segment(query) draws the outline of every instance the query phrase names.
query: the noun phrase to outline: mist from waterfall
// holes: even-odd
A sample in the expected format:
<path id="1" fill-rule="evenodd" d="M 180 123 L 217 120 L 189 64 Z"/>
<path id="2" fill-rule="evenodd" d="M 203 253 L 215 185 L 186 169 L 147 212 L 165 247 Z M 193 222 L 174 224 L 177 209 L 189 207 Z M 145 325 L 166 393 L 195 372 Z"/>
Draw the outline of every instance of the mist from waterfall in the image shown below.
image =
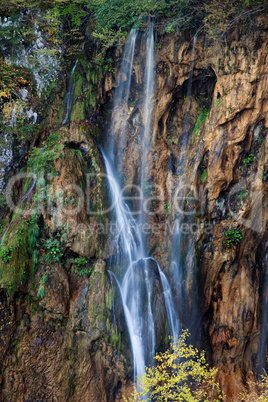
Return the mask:
<path id="1" fill-rule="evenodd" d="M 114 262 L 115 270 L 109 272 L 118 287 L 131 344 L 133 358 L 134 380 L 139 388 L 138 378 L 145 372 L 146 366 L 153 365 L 156 346 L 156 330 L 155 326 L 156 318 L 154 314 L 152 302 L 155 289 L 156 279 L 161 285 L 161 291 L 166 310 L 166 315 L 170 330 L 170 334 L 174 337 L 178 336 L 179 326 L 171 289 L 169 283 L 158 262 L 149 255 L 141 228 L 141 224 L 145 220 L 144 215 L 140 212 L 140 218 L 136 220 L 130 207 L 125 201 L 122 195 L 121 176 L 123 168 L 121 152 L 126 143 L 127 123 L 129 112 L 128 107 L 137 32 L 132 30 L 126 42 L 119 75 L 124 81 L 120 81 L 115 93 L 115 97 L 110 134 L 111 141 L 108 152 L 103 152 L 105 166 L 111 201 L 114 206 L 114 218 L 117 228 L 114 238 L 115 257 Z M 141 138 L 142 144 L 140 186 L 142 187 L 146 178 L 147 162 L 151 143 L 153 116 L 154 75 L 154 36 L 153 25 L 150 23 L 148 30 L 142 34 L 142 39 L 146 45 L 146 59 L 144 75 L 144 99 L 142 111 L 143 119 L 143 129 Z M 120 148 L 118 153 L 116 147 L 118 143 Z M 116 138 L 119 129 L 120 139 Z M 121 267 L 123 272 L 120 274 Z"/>

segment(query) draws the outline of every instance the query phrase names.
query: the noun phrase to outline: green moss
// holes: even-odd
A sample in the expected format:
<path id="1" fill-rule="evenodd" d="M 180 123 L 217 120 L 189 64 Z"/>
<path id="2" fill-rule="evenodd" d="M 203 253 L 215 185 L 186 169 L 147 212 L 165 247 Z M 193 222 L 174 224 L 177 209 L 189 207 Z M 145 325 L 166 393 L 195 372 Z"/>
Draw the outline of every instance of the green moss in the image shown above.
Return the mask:
<path id="1" fill-rule="evenodd" d="M 113 305 L 114 301 L 115 293 L 115 289 L 113 289 L 115 288 L 111 289 L 105 293 L 105 303 L 107 308 L 111 310 L 112 310 Z"/>
<path id="2" fill-rule="evenodd" d="M 26 282 L 30 275 L 33 274 L 35 265 L 33 257 L 33 251 L 34 251 L 39 233 L 39 228 L 35 219 L 25 219 L 20 217 L 19 219 L 14 220 L 9 229 L 0 248 L 0 287 L 7 289 L 8 293 L 12 297 L 21 283 Z"/>
<path id="3" fill-rule="evenodd" d="M 71 113 L 71 117 L 70 118 L 71 122 L 76 122 L 85 120 L 85 106 L 83 102 L 76 102 L 73 107 L 73 109 Z"/>
<path id="4" fill-rule="evenodd" d="M 7 219 L 6 217 L 2 219 L 0 223 L 0 234 L 1 234 L 3 233 L 5 228 L 7 224 Z"/>
<path id="5" fill-rule="evenodd" d="M 110 339 L 111 343 L 114 348 L 118 348 L 120 351 L 121 347 L 121 343 L 122 345 L 121 339 L 121 335 L 119 331 L 118 333 L 117 326 L 116 328 L 112 328 L 111 332 L 111 336 Z"/>
<path id="6" fill-rule="evenodd" d="M 208 109 L 204 107 L 199 114 L 194 128 L 193 131 L 193 136 L 195 136 L 199 130 L 201 126 L 201 124 L 205 122 L 209 114 L 209 109 Z"/>
<path id="7" fill-rule="evenodd" d="M 202 183 L 203 182 L 206 180 L 208 172 L 207 170 L 204 170 L 201 176 Z"/>
<path id="8" fill-rule="evenodd" d="M 85 81 L 82 75 L 77 75 L 77 79 L 75 80 L 74 91 L 74 97 L 75 99 L 79 97 L 82 93 L 83 91 L 84 81 Z"/>

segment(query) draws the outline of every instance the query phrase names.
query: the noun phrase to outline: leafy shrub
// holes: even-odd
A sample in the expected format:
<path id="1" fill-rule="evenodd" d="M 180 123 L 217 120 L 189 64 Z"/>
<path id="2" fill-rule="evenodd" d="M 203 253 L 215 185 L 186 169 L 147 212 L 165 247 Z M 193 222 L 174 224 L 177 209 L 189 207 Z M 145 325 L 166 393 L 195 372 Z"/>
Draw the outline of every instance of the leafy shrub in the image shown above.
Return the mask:
<path id="1" fill-rule="evenodd" d="M 91 273 L 92 269 L 87 267 L 87 260 L 86 258 L 82 256 L 78 256 L 77 258 L 73 259 L 71 259 L 71 262 L 75 264 L 79 272 L 79 275 L 87 275 Z"/>
<path id="2" fill-rule="evenodd" d="M 1 247 L 0 252 L 0 256 L 3 262 L 7 263 L 11 260 L 12 256 L 13 247 L 7 247 L 9 248 Z"/>
<path id="3" fill-rule="evenodd" d="M 45 258 L 49 263 L 56 262 L 60 261 L 60 260 L 63 255 L 61 248 L 60 240 L 56 237 L 57 238 L 52 238 L 44 239 L 42 243 L 44 250 L 47 251 Z"/>
<path id="4" fill-rule="evenodd" d="M 268 170 L 266 170 L 268 169 L 264 170 L 263 175 L 263 180 L 267 182 L 268 182 Z"/>
<path id="5" fill-rule="evenodd" d="M 244 394 L 241 395 L 241 401 L 246 402 L 267 402 L 268 400 L 268 376 L 266 372 L 265 371 L 265 375 L 261 376 L 261 378 L 259 382 L 255 384 L 253 384 L 253 390 Z"/>
<path id="6" fill-rule="evenodd" d="M 238 228 L 234 230 L 230 230 L 225 233 L 225 235 L 227 239 L 226 243 L 228 248 L 232 246 L 234 243 L 235 245 L 239 244 L 242 239 L 242 235 L 239 229 Z"/>
<path id="7" fill-rule="evenodd" d="M 253 154 L 249 154 L 249 155 L 245 157 L 244 162 L 245 164 L 249 166 L 253 161 L 254 156 Z"/>
<path id="8" fill-rule="evenodd" d="M 53 165 L 54 165 L 55 161 L 61 157 L 63 157 L 63 150 L 62 152 L 63 146 L 61 145 L 55 145 L 54 147 L 50 149 L 46 147 L 42 148 L 38 148 L 34 147 L 31 152 L 28 160 L 28 164 L 29 168 L 31 168 L 32 171 L 37 173 L 44 170 L 53 173 L 55 173 L 55 169 Z"/>
<path id="9" fill-rule="evenodd" d="M 67 235 L 67 230 L 68 226 L 63 226 L 59 232 L 55 234 L 53 238 L 51 237 L 42 239 L 41 242 L 42 248 L 46 251 L 45 260 L 50 263 L 54 263 L 60 261 L 63 255 L 64 250 L 65 248 L 65 244 L 66 244 L 68 240 Z"/>
<path id="10" fill-rule="evenodd" d="M 125 401 L 133 402 L 136 401 L 147 401 L 151 400 L 155 402 L 170 401 L 192 402 L 205 401 L 211 393 L 215 393 L 215 397 L 211 396 L 209 400 L 213 402 L 222 400 L 219 387 L 215 377 L 217 372 L 215 368 L 209 368 L 205 358 L 205 352 L 200 352 L 191 345 L 187 345 L 188 332 L 184 331 L 180 338 L 171 345 L 171 349 L 161 354 L 157 354 L 155 358 L 156 362 L 156 366 L 147 368 L 145 373 L 141 378 L 142 392 L 134 392 L 131 398 L 124 398 Z"/>

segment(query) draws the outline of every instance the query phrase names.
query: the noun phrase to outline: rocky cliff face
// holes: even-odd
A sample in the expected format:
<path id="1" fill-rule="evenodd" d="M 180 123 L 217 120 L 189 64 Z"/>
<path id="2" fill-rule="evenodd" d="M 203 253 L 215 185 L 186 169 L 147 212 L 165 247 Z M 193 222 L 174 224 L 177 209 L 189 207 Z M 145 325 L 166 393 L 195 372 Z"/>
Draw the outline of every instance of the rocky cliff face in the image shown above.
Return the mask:
<path id="1" fill-rule="evenodd" d="M 193 35 L 183 38 L 157 32 L 156 74 L 152 144 L 148 164 L 148 193 L 153 198 L 161 188 L 162 198 L 150 203 L 148 221 L 155 230 L 148 230 L 147 239 L 151 255 L 158 260 L 171 281 L 182 325 L 190 329 L 197 344 L 206 350 L 210 363 L 218 367 L 221 385 L 228 401 L 233 399 L 255 378 L 258 368 L 265 365 L 267 321 L 265 285 L 267 281 L 267 245 L 268 109 L 267 68 L 268 24 L 260 19 L 254 32 L 233 31 L 227 43 L 212 43 L 200 34 L 193 41 Z M 0 320 L 1 401 L 35 400 L 117 401 L 132 391 L 131 351 L 120 300 L 109 279 L 108 271 L 114 251 L 111 245 L 109 231 L 104 229 L 110 214 L 102 211 L 109 205 L 107 184 L 102 174 L 104 169 L 99 147 L 107 143 L 109 121 L 116 82 L 117 69 L 103 74 L 90 65 L 95 45 L 88 39 L 75 71 L 72 106 L 71 123 L 61 126 L 59 115 L 64 116 L 64 89 L 60 87 L 34 140 L 23 159 L 15 156 L 18 167 L 39 174 L 30 179 L 18 178 L 10 192 L 17 204 L 20 199 L 21 214 L 4 206 L 1 211 L 2 247 L 0 265 Z M 123 153 L 125 183 L 134 185 L 140 169 L 140 151 L 139 134 L 143 117 L 139 106 L 142 95 L 142 63 L 134 63 L 126 148 Z M 182 189 L 183 208 L 194 213 L 185 214 L 181 223 L 180 254 L 176 250 L 177 239 L 171 229 L 176 217 L 174 193 L 180 185 Z M 176 256 L 181 266 L 181 282 L 177 282 L 171 263 Z M 158 346 L 164 343 L 160 327 Z M 119 59 L 122 48 L 112 56 Z M 4 176 L 6 186 L 10 171 Z"/>

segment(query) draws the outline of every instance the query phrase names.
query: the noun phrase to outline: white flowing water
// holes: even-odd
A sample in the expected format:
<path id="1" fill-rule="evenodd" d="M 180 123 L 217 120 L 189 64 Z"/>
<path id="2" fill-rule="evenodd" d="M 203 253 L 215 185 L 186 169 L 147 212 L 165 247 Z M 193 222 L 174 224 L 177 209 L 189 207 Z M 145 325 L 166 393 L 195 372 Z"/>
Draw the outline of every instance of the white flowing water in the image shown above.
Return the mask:
<path id="1" fill-rule="evenodd" d="M 155 338 L 154 323 L 151 302 L 151 290 L 148 266 L 142 238 L 139 227 L 133 217 L 129 208 L 122 198 L 122 191 L 115 175 L 115 173 L 110 161 L 103 152 L 103 154 L 112 203 L 115 207 L 115 219 L 117 226 L 117 232 L 115 240 L 118 262 L 122 262 L 128 267 L 120 283 L 114 275 L 119 289 L 132 348 L 135 380 L 145 372 L 145 364 L 147 355 L 150 359 L 154 356 L 155 346 Z M 145 287 L 147 295 L 147 313 L 145 318 L 143 313 L 144 309 L 143 287 L 140 281 L 145 281 Z"/>
<path id="2" fill-rule="evenodd" d="M 78 60 L 78 58 L 75 63 L 71 72 L 68 88 L 68 91 L 65 98 L 66 108 L 66 112 L 65 117 L 62 122 L 62 124 L 66 124 L 69 121 L 70 115 L 72 108 L 73 99 L 74 85 L 74 74 L 77 66 Z"/>
<path id="3" fill-rule="evenodd" d="M 150 149 L 151 145 L 153 118 L 153 113 L 154 109 L 153 105 L 155 76 L 154 43 L 153 24 L 151 23 L 148 31 L 146 37 L 146 54 L 145 77 L 144 90 L 145 96 L 143 108 L 143 123 L 144 127 L 143 132 L 143 142 L 141 164 L 141 176 L 140 183 L 142 191 L 143 195 L 145 191 L 145 182 L 147 181 L 148 169 L 147 163 L 148 163 Z M 140 212 L 140 221 L 144 220 L 143 211 L 143 197 L 141 197 Z"/>
<path id="4" fill-rule="evenodd" d="M 9 228 L 11 224 L 11 220 L 3 235 L 0 241 L 0 247 L 2 244 L 4 239 Z"/>
<path id="5" fill-rule="evenodd" d="M 126 143 L 126 130 L 129 107 L 129 97 L 132 73 L 135 48 L 137 36 L 137 29 L 132 29 L 128 37 L 124 48 L 123 57 L 119 71 L 119 77 L 118 75 L 119 84 L 115 91 L 115 100 L 113 110 L 112 121 L 110 133 L 111 135 L 111 142 L 110 155 L 112 159 L 118 158 L 117 162 L 120 168 L 122 154 L 122 150 Z M 121 135 L 117 143 L 114 137 L 118 134 Z"/>
<path id="6" fill-rule="evenodd" d="M 168 317 L 168 321 L 173 341 L 177 338 L 180 332 L 180 326 L 175 307 L 171 288 L 166 276 L 165 275 L 162 271 L 158 263 L 157 264 L 159 273 L 161 281 L 166 308 L 167 313 Z"/>
<path id="7" fill-rule="evenodd" d="M 129 114 L 129 103 L 134 55 L 137 36 L 137 31 L 132 30 L 126 42 L 119 74 L 120 82 L 115 93 L 114 108 L 110 133 L 111 140 L 108 152 L 103 152 L 103 155 L 112 205 L 114 206 L 114 217 L 117 229 L 113 239 L 116 254 L 115 263 L 115 272 L 110 272 L 110 276 L 114 278 L 120 293 L 123 309 L 132 349 L 134 373 L 134 379 L 139 390 L 139 378 L 145 371 L 145 367 L 154 363 L 156 344 L 155 318 L 153 308 L 153 297 L 156 291 L 161 291 L 155 284 L 160 280 L 162 288 L 162 293 L 165 303 L 167 319 L 171 334 L 174 338 L 178 335 L 179 327 L 175 308 L 170 287 L 167 279 L 157 262 L 148 255 L 140 224 L 144 223 L 144 217 L 142 213 L 137 223 L 129 206 L 124 200 L 121 186 L 123 165 L 121 153 L 126 144 L 127 130 L 127 121 Z M 140 185 L 143 185 L 145 179 L 148 155 L 150 151 L 153 117 L 154 71 L 154 40 L 153 25 L 151 24 L 147 32 L 142 35 L 146 45 L 146 58 L 144 76 L 144 101 L 142 105 L 143 125 L 141 140 L 141 164 Z M 123 269 L 122 274 L 118 274 L 119 269 Z M 118 143 L 121 148 L 118 152 Z"/>

